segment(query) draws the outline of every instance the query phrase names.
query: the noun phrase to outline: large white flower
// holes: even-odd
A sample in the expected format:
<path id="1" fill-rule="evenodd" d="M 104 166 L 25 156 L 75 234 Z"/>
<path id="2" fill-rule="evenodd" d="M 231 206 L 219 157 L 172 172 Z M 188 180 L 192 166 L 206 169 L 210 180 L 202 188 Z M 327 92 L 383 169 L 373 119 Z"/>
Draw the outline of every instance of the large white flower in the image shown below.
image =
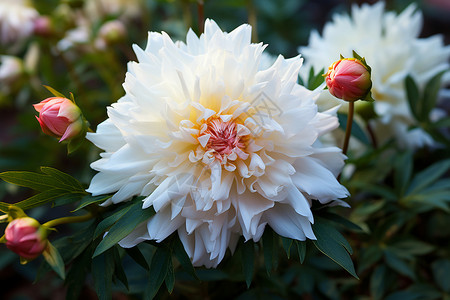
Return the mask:
<path id="1" fill-rule="evenodd" d="M 322 36 L 317 32 L 312 32 L 310 38 L 308 46 L 299 48 L 299 52 L 305 57 L 305 63 L 308 67 L 301 71 L 309 70 L 309 66 L 314 66 L 316 71 L 329 66 L 334 61 L 338 59 L 340 54 L 346 57 L 352 57 L 352 50 L 365 57 L 372 70 L 373 92 L 375 111 L 380 117 L 375 124 L 379 139 L 384 140 L 395 137 L 399 144 L 406 147 L 416 147 L 433 143 L 432 138 L 420 128 L 409 130 L 409 128 L 418 124 L 412 115 L 409 108 L 404 87 L 404 79 L 409 73 L 422 86 L 436 74 L 449 68 L 450 46 L 444 46 L 442 37 L 437 35 L 427 38 L 418 38 L 422 27 L 422 16 L 415 5 L 411 5 L 398 15 L 393 12 L 384 12 L 384 2 L 379 2 L 373 5 L 352 6 L 352 16 L 335 14 L 333 20 L 325 25 Z M 318 103 L 336 103 L 336 99 L 331 96 L 328 92 L 324 92 Z"/>
<path id="2" fill-rule="evenodd" d="M 144 195 L 143 208 L 153 207 L 157 213 L 120 243 L 123 247 L 131 247 L 142 241 L 151 239 L 160 242 L 176 231 L 194 265 L 216 266 L 222 259 L 228 247 L 233 251 L 240 235 L 258 242 L 267 224 L 282 236 L 302 240 L 315 238 L 311 225 L 314 219 L 310 207 L 313 200 L 328 203 L 347 196 L 349 192 L 334 178 L 343 166 L 343 156 L 340 149 L 335 147 L 322 147 L 316 142 L 319 136 L 337 127 L 338 121 L 333 114 L 336 109 L 327 113 L 319 113 L 314 100 L 314 93 L 297 84 L 297 76 L 303 60 L 299 57 L 284 59 L 281 55 L 273 65 L 263 70 L 259 66 L 264 44 L 250 44 L 251 26 L 243 25 L 229 33 L 222 32 L 215 22 L 206 20 L 205 33 L 198 37 L 190 29 L 185 42 L 173 42 L 167 34 L 150 32 L 145 50 L 134 47 L 139 62 L 130 62 L 124 85 L 126 95 L 108 109 L 109 118 L 98 126 L 97 132 L 88 134 L 88 139 L 105 151 L 91 167 L 99 172 L 92 180 L 88 191 L 95 195 L 115 193 L 105 205 L 126 201 L 135 195 Z"/>
<path id="3" fill-rule="evenodd" d="M 38 12 L 34 8 L 30 6 L 28 1 L 24 0 L 0 0 L 0 44 L 7 46 L 8 44 L 16 42 L 32 34 L 33 30 L 34 19 L 38 17 Z"/>

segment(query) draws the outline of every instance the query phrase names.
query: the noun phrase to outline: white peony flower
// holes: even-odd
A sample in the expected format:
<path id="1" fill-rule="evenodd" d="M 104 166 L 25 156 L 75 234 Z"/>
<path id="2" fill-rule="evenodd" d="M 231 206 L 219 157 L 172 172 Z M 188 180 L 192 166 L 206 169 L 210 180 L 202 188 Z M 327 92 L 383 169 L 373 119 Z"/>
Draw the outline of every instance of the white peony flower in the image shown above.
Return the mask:
<path id="1" fill-rule="evenodd" d="M 305 58 L 307 66 L 301 71 L 308 71 L 310 66 L 314 66 L 316 72 L 331 65 L 341 54 L 345 57 L 351 57 L 353 49 L 360 55 L 365 57 L 367 62 L 372 67 L 372 94 L 375 100 L 374 109 L 380 118 L 374 124 L 378 139 L 385 141 L 394 137 L 401 146 L 412 148 L 433 144 L 433 139 L 424 131 L 420 128 L 409 130 L 411 126 L 416 126 L 417 122 L 410 111 L 404 87 L 404 79 L 409 73 L 423 87 L 425 83 L 438 73 L 449 68 L 450 46 L 444 46 L 442 37 L 437 35 L 427 38 L 418 38 L 422 27 L 422 16 L 413 3 L 399 15 L 393 12 L 385 12 L 384 2 L 379 2 L 373 5 L 352 6 L 352 15 L 335 15 L 332 22 L 325 25 L 322 36 L 317 32 L 312 32 L 308 47 L 300 47 L 299 51 Z M 326 91 L 321 96 L 318 103 L 327 105 L 335 105 L 338 101 Z"/>
<path id="2" fill-rule="evenodd" d="M 233 251 L 240 235 L 258 242 L 267 224 L 282 236 L 300 240 L 315 239 L 311 224 L 314 220 L 310 207 L 313 199 L 325 203 L 344 203 L 335 199 L 347 197 L 348 191 L 335 179 L 343 166 L 344 157 L 339 148 L 320 146 L 316 138 L 338 126 L 335 110 L 324 113 L 318 112 L 314 99 L 316 94 L 297 84 L 298 71 L 302 64 L 301 57 L 285 59 L 280 55 L 272 66 L 261 70 L 259 66 L 265 45 L 250 43 L 251 26 L 243 25 L 229 33 L 222 32 L 214 21 L 206 20 L 205 33 L 198 37 L 190 29 L 185 42 L 173 42 L 167 34 L 150 32 L 145 50 L 134 47 L 139 62 L 130 62 L 124 85 L 126 95 L 108 109 L 109 118 L 98 126 L 97 133 L 88 133 L 88 139 L 105 151 L 91 167 L 99 172 L 92 180 L 88 191 L 94 195 L 115 193 L 104 205 L 126 201 L 136 195 L 145 196 L 143 208 L 153 207 L 156 214 L 119 243 L 124 247 L 131 247 L 144 240 L 154 240 L 161 242 L 176 230 L 194 266 L 216 267 L 223 258 L 228 247 Z"/>
<path id="3" fill-rule="evenodd" d="M 7 46 L 31 35 L 33 31 L 34 21 L 39 15 L 37 11 L 31 6 L 30 6 L 28 1 L 24 0 L 0 0 L 0 44 Z"/>

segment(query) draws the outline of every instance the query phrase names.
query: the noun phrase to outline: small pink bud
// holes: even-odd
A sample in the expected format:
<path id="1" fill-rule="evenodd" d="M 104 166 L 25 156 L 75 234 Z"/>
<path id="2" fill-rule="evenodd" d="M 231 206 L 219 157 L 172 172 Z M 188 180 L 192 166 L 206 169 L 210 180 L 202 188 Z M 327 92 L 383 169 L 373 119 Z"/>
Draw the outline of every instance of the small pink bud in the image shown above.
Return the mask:
<path id="1" fill-rule="evenodd" d="M 83 131 L 83 119 L 80 108 L 70 100 L 62 97 L 52 97 L 44 100 L 39 103 L 34 105 L 34 107 L 39 114 L 39 117 L 36 117 L 40 124 L 43 132 L 46 134 L 60 138 L 60 142 L 64 140 L 69 140 L 75 137 Z"/>
<path id="2" fill-rule="evenodd" d="M 33 29 L 35 34 L 40 36 L 47 37 L 51 36 L 54 30 L 53 27 L 52 23 L 50 18 L 46 16 L 39 16 L 39 17 L 35 19 L 33 25 L 34 25 Z"/>
<path id="3" fill-rule="evenodd" d="M 328 71 L 325 75 L 326 79 L 326 84 L 331 94 L 340 99 L 351 102 L 361 99 L 367 100 L 371 100 L 370 93 L 372 84 L 370 76 L 370 70 L 364 63 L 357 59 L 353 58 L 344 58 L 335 62 L 329 67 Z M 366 97 L 370 97 L 369 99 L 365 99 Z"/>
<path id="4" fill-rule="evenodd" d="M 9 223 L 5 230 L 6 246 L 12 251 L 24 258 L 30 260 L 35 258 L 41 254 L 46 249 L 48 241 L 47 238 L 47 231 L 41 226 L 37 220 L 29 217 L 15 219 Z"/>

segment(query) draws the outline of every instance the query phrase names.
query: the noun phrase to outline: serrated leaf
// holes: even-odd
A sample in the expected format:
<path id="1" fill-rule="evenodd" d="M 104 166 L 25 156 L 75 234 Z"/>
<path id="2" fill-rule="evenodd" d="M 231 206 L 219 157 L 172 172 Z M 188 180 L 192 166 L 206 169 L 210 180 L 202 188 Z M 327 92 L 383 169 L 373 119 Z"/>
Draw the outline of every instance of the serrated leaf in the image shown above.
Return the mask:
<path id="1" fill-rule="evenodd" d="M 125 248 L 126 253 L 138 264 L 145 269 L 148 270 L 150 269 L 148 264 L 145 258 L 142 253 L 137 246 L 134 247 L 130 248 Z"/>
<path id="2" fill-rule="evenodd" d="M 322 69 L 317 73 L 316 74 L 313 67 L 311 67 L 309 74 L 307 86 L 306 86 L 309 90 L 313 90 L 319 87 L 324 81 L 324 77 L 322 76 L 324 73 L 324 69 Z"/>
<path id="3" fill-rule="evenodd" d="M 305 260 L 306 252 L 306 241 L 300 241 L 296 240 L 297 249 L 301 265 L 304 261 Z"/>
<path id="4" fill-rule="evenodd" d="M 152 208 L 142 209 L 142 202 L 138 199 L 134 203 L 130 205 L 130 209 L 110 228 L 107 235 L 105 236 L 96 249 L 93 256 L 94 257 L 102 253 L 112 247 L 129 234 L 140 224 L 149 219 L 155 213 Z"/>
<path id="5" fill-rule="evenodd" d="M 245 280 L 247 285 L 247 289 L 249 288 L 252 281 L 254 269 L 254 244 L 250 239 L 249 241 L 242 243 L 241 251 L 242 257 L 242 267 L 244 275 Z"/>
<path id="6" fill-rule="evenodd" d="M 49 86 L 45 85 L 42 85 L 56 97 L 67 98 L 64 95 L 53 88 Z"/>
<path id="7" fill-rule="evenodd" d="M 188 256 L 178 236 L 176 236 L 173 241 L 173 251 L 176 258 L 179 262 L 185 271 L 196 279 L 198 280 L 199 279 L 193 266 L 191 261 Z"/>
<path id="8" fill-rule="evenodd" d="M 413 115 L 416 119 L 420 121 L 419 117 L 420 115 L 420 111 L 422 110 L 421 105 L 419 101 L 420 97 L 419 96 L 419 90 L 413 78 L 409 75 L 405 78 L 405 87 L 409 106 Z"/>
<path id="9" fill-rule="evenodd" d="M 44 259 L 58 275 L 64 280 L 65 278 L 65 265 L 63 260 L 57 249 L 56 249 L 49 241 L 46 249 L 43 253 Z"/>
<path id="10" fill-rule="evenodd" d="M 160 245 L 157 249 L 152 258 L 149 274 L 149 281 L 145 290 L 144 294 L 144 298 L 149 300 L 154 298 L 165 279 L 168 272 L 168 268 L 170 267 L 171 254 L 169 250 L 164 245 Z"/>
<path id="11" fill-rule="evenodd" d="M 114 271 L 114 265 L 113 249 L 108 249 L 110 250 L 99 255 L 92 259 L 92 267 L 91 265 L 93 280 L 94 278 L 94 286 L 98 296 L 100 300 L 108 300 L 112 299 L 112 279 Z"/>
<path id="12" fill-rule="evenodd" d="M 339 242 L 343 241 L 338 237 L 339 243 L 333 235 L 336 230 L 329 225 L 323 222 L 319 222 L 316 220 L 315 224 L 312 225 L 314 233 L 315 233 L 317 240 L 313 240 L 313 244 L 315 245 L 317 249 L 327 256 L 347 271 L 353 276 L 358 279 L 358 277 L 355 271 L 353 263 L 350 257 L 349 252 L 347 252 L 348 243 L 347 241 L 345 246 Z"/>

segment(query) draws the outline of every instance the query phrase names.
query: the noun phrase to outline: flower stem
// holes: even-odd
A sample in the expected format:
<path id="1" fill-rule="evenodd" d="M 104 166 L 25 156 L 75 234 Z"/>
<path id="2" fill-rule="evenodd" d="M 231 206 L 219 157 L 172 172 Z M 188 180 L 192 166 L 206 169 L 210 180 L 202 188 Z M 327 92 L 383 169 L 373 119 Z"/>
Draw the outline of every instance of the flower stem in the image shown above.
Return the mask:
<path id="1" fill-rule="evenodd" d="M 202 0 L 198 0 L 197 2 L 198 20 L 199 32 L 201 35 L 204 31 L 204 1 Z"/>
<path id="2" fill-rule="evenodd" d="M 347 120 L 346 129 L 343 147 L 343 154 L 346 155 L 348 148 L 350 138 L 351 134 L 352 125 L 353 121 L 354 109 L 354 102 L 350 100 L 349 105 L 348 116 Z"/>
<path id="3" fill-rule="evenodd" d="M 93 218 L 93 215 L 89 213 L 88 214 L 80 216 L 64 217 L 52 220 L 42 225 L 43 226 L 50 228 L 57 226 L 62 224 L 73 223 L 83 222 Z"/>

